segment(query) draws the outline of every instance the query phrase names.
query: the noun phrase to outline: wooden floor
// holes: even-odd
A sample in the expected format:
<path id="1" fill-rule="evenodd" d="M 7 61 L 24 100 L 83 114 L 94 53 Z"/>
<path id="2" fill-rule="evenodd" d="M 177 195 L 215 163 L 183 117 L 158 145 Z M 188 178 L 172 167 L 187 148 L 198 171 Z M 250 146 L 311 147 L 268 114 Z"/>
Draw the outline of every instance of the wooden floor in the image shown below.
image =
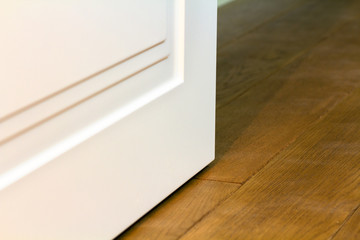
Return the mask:
<path id="1" fill-rule="evenodd" d="M 161 204 L 116 239 L 179 239 L 183 240 L 236 239 L 360 239 L 360 17 L 360 0 L 239 0 L 219 8 L 218 42 L 216 160 Z"/>

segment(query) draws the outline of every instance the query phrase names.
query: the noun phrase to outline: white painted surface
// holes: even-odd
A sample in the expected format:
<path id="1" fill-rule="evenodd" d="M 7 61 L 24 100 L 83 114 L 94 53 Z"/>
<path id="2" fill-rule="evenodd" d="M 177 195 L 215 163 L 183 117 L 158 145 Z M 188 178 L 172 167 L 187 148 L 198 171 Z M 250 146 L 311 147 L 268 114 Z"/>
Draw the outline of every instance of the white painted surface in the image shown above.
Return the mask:
<path id="1" fill-rule="evenodd" d="M 0 1 L 0 80 L 0 119 L 11 113 L 66 87 L 138 52 L 166 39 L 167 7 L 166 0 L 89 0 L 54 0 L 50 1 L 42 0 L 14 0 L 10 1 Z"/>
<path id="2" fill-rule="evenodd" d="M 216 0 L 168 0 L 168 25 L 167 36 L 170 42 L 170 53 L 168 59 L 95 96 L 25 133 L 0 146 L 0 184 L 3 188 L 0 192 L 0 239 L 87 239 L 111 239 L 148 211 L 211 161 L 214 157 L 215 96 Z"/>
<path id="3" fill-rule="evenodd" d="M 170 49 L 169 42 L 167 41 L 143 53 L 136 57 L 130 59 L 98 75 L 92 77 L 83 82 L 72 87 L 36 105 L 0 122 L 0 143 L 3 141 L 7 141 L 21 132 L 31 127 L 48 118 L 57 114 L 70 106 L 74 105 L 95 94 L 113 85 L 125 80 L 133 74 L 144 69 L 161 60 L 168 60 Z M 163 67 L 167 69 L 170 77 L 172 67 Z M 141 84 L 142 89 L 146 84 Z M 140 86 L 138 89 L 134 91 L 140 91 Z M 123 95 L 125 93 L 118 93 Z"/>

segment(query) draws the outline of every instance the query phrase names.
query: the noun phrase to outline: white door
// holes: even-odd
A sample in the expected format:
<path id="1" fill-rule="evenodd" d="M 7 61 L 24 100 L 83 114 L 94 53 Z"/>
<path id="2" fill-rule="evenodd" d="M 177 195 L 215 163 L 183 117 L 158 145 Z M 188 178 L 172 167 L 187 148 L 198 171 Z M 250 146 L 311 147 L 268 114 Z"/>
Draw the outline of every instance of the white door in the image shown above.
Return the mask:
<path id="1" fill-rule="evenodd" d="M 0 2 L 0 200 L 0 239 L 50 239 L 112 239 L 180 186 L 214 159 L 216 31 L 216 0 L 52 0 L 13 0 Z"/>

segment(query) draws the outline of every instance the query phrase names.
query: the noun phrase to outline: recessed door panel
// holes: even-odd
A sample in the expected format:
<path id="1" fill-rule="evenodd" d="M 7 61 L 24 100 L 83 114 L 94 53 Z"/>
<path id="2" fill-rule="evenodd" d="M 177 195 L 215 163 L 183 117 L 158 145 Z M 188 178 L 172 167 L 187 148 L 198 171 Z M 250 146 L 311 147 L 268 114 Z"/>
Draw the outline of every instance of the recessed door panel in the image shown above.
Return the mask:
<path id="1" fill-rule="evenodd" d="M 14 1 L 0 1 L 0 119 L 48 97 L 90 76 L 166 40 L 168 7 L 167 0 L 101 0 L 62 0 L 49 1 L 43 0 L 12 0 Z"/>

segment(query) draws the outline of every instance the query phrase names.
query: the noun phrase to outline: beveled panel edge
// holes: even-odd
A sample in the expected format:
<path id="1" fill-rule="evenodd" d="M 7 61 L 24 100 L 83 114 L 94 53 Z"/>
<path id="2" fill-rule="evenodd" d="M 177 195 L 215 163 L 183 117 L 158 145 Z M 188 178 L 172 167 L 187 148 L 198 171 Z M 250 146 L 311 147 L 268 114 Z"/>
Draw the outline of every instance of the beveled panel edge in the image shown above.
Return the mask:
<path id="1" fill-rule="evenodd" d="M 165 40 L 164 40 L 124 60 L 112 65 L 105 69 L 67 88 L 53 96 L 47 98 L 7 119 L 0 121 L 0 146 L 39 125 L 75 106 L 104 91 L 110 87 L 120 83 L 145 70 L 159 62 L 159 59 L 166 60 L 170 54 Z M 116 79 L 112 76 L 107 76 L 116 70 L 119 78 L 120 79 Z M 140 65 L 140 68 L 136 65 Z"/>
<path id="2" fill-rule="evenodd" d="M 161 41 L 132 55 L 109 66 L 84 78 L 66 87 L 48 95 L 47 97 L 40 99 L 26 106 L 16 110 L 9 114 L 0 118 L 0 124 L 3 122 L 8 120 L 20 113 L 25 111 L 39 104 L 64 92 L 93 78 L 94 77 L 99 75 L 111 69 L 132 59 L 156 47 L 164 43 L 165 43 L 166 39 L 165 39 Z"/>
<path id="3" fill-rule="evenodd" d="M 0 191 L 8 187 L 19 180 L 65 153 L 73 148 L 104 130 L 130 114 L 131 114 L 161 96 L 171 91 L 179 86 L 183 83 L 182 79 L 174 77 L 153 89 L 146 94 L 136 99 L 129 105 L 120 108 L 114 112 L 91 124 L 75 132 L 64 138 L 62 138 L 40 151 L 36 151 L 37 153 L 23 160 L 18 158 L 16 161 L 17 163 L 13 166 L 0 173 Z M 63 124 L 62 120 L 60 121 L 49 121 L 44 124 L 41 124 L 42 131 L 46 133 L 46 129 L 53 128 L 53 125 Z M 20 144 L 16 143 L 10 142 L 4 145 L 9 144 L 14 149 Z M 42 139 L 41 141 L 47 141 L 46 135 L 40 134 Z M 26 137 L 29 139 L 35 133 L 33 133 Z M 46 124 L 52 122 L 47 127 Z M 21 138 L 28 133 L 20 136 Z M 163 60 L 158 63 L 164 62 Z M 82 114 L 78 112 L 77 114 Z M 59 116 L 62 117 L 63 114 Z"/>
<path id="4" fill-rule="evenodd" d="M 134 76 L 154 66 L 159 63 L 168 59 L 168 56 L 166 56 L 145 67 L 133 73 L 102 89 L 66 107 L 41 120 L 40 120 L 29 126 L 3 139 L 0 139 L 0 146 L 23 134 L 32 129 L 36 127 L 65 112 L 94 97 L 122 82 L 129 79 Z"/>

